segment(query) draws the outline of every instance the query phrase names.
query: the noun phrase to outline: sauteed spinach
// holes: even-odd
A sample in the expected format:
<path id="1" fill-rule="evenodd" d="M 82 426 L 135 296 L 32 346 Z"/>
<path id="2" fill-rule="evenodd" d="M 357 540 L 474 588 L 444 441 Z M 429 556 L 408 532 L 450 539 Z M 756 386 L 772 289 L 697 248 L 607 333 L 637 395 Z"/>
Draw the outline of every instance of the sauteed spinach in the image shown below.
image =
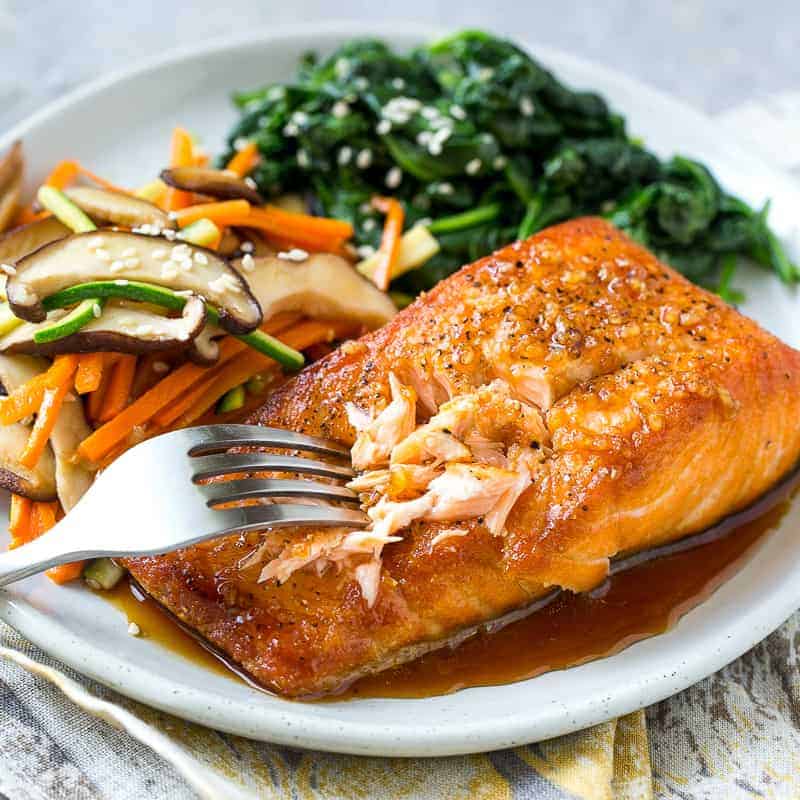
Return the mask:
<path id="1" fill-rule="evenodd" d="M 223 164 L 242 139 L 255 139 L 264 158 L 252 176 L 263 194 L 271 197 L 287 191 L 303 193 L 313 210 L 353 222 L 362 252 L 380 244 L 381 219 L 368 204 L 374 194 L 392 194 L 405 204 L 407 225 L 423 219 L 441 243 L 441 252 L 425 265 L 395 282 L 394 288 L 412 293 L 429 287 L 467 261 L 560 220 L 584 214 L 602 214 L 696 282 L 714 288 L 731 301 L 738 298 L 730 283 L 737 256 L 748 256 L 789 283 L 800 279 L 800 270 L 792 264 L 767 223 L 767 207 L 757 210 L 722 190 L 706 166 L 682 155 L 663 162 L 626 132 L 625 120 L 595 92 L 571 90 L 516 45 L 479 31 L 466 31 L 401 56 L 377 40 L 352 40 L 323 61 L 309 53 L 302 58 L 295 81 L 235 95 L 242 117 L 231 133 Z"/>

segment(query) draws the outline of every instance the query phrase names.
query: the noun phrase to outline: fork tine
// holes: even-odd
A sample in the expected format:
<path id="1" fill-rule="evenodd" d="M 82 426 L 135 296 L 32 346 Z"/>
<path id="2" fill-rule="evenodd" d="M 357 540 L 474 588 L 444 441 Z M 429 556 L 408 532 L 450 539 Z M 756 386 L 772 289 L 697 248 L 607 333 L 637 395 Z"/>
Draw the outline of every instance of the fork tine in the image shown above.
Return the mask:
<path id="1" fill-rule="evenodd" d="M 254 506 L 240 507 L 214 511 L 219 517 L 221 525 L 217 535 L 223 535 L 250 530 L 313 525 L 323 527 L 332 527 L 345 526 L 357 528 L 366 528 L 370 521 L 366 514 L 358 510 L 335 507 L 324 507 L 295 504 L 276 504 L 265 506 Z"/>
<path id="2" fill-rule="evenodd" d="M 348 479 L 353 477 L 354 472 L 348 465 L 332 464 L 300 457 L 262 453 L 227 453 L 197 457 L 192 465 L 196 470 L 192 478 L 194 482 L 222 475 L 263 471 L 285 472 L 316 475 L 333 478 Z"/>
<path id="3" fill-rule="evenodd" d="M 219 424 L 217 425 L 201 426 L 191 429 L 192 436 L 201 440 L 189 449 L 189 456 L 197 456 L 223 452 L 231 448 L 243 446 L 256 447 L 270 447 L 295 449 L 350 459 L 350 449 L 336 442 L 318 437 L 314 437 L 283 429 L 242 424 Z"/>
<path id="4" fill-rule="evenodd" d="M 206 484 L 199 488 L 207 498 L 207 505 L 212 506 L 219 504 L 256 498 L 275 497 L 306 497 L 352 503 L 359 503 L 358 495 L 345 487 L 337 484 L 330 484 L 309 480 L 269 479 L 246 479 Z"/>

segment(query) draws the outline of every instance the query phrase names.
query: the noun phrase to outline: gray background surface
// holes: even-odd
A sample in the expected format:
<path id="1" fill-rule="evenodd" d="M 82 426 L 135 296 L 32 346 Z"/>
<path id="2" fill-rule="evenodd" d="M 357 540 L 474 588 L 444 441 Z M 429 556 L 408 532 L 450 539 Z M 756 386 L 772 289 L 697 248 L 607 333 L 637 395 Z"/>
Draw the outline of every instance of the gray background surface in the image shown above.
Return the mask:
<path id="1" fill-rule="evenodd" d="M 487 0 L 455 3 L 432 0 L 406 0 L 401 4 L 348 0 L 328 1 L 221 0 L 108 2 L 104 0 L 0 0 L 0 130 L 76 85 L 134 61 L 179 45 L 260 27 L 322 19 L 376 19 L 399 18 L 451 27 L 487 27 L 531 41 L 539 41 L 612 66 L 672 93 L 709 112 L 717 112 L 775 90 L 800 88 L 800 4 L 795 0 L 772 0 L 756 3 L 737 0 L 607 0 L 603 2 L 534 2 L 530 0 Z"/>

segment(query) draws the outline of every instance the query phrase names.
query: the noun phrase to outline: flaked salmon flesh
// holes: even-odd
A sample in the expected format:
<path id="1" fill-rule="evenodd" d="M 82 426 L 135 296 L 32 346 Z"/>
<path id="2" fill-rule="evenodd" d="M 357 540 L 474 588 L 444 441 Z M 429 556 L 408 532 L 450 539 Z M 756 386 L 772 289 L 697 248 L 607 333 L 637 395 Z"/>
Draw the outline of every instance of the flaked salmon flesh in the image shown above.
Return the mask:
<path id="1" fill-rule="evenodd" d="M 352 447 L 359 474 L 353 483 L 374 523 L 368 531 L 279 530 L 233 536 L 164 556 L 131 559 L 127 565 L 142 587 L 265 687 L 289 696 L 319 695 L 463 637 L 463 632 L 528 605 L 556 588 L 585 592 L 605 580 L 611 558 L 690 535 L 753 502 L 792 468 L 800 454 L 800 355 L 717 297 L 692 284 L 601 219 L 582 219 L 558 225 L 463 268 L 396 316 L 382 329 L 347 343 L 276 390 L 252 421 L 335 439 Z"/>

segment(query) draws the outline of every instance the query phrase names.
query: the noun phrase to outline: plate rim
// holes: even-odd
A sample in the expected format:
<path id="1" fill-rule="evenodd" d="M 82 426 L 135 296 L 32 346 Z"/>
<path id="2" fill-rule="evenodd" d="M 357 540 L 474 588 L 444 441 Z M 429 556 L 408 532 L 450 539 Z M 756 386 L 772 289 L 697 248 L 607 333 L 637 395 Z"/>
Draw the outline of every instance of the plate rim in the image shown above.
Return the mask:
<path id="1" fill-rule="evenodd" d="M 489 725 L 483 719 L 464 720 L 447 731 L 434 727 L 393 730 L 380 723 L 364 723 L 309 711 L 312 706 L 278 698 L 282 705 L 247 721 L 238 716 L 243 704 L 218 696 L 213 703 L 203 693 L 160 674 L 155 682 L 152 672 L 87 643 L 13 593 L 0 591 L 0 617 L 46 652 L 81 673 L 129 697 L 172 714 L 220 730 L 289 746 L 360 755 L 439 756 L 483 752 L 549 738 L 593 725 L 657 702 L 682 690 L 733 661 L 778 627 L 800 605 L 800 592 L 779 594 L 733 618 L 714 635 L 716 650 L 687 654 L 679 672 L 671 670 L 656 681 L 650 675 L 575 708 L 553 701 L 545 714 L 541 708 L 535 722 L 524 714 Z M 181 46 L 118 69 L 77 88 L 17 123 L 0 138 L 0 150 L 37 127 L 50 124 L 69 108 L 121 84 L 198 57 L 230 51 L 234 48 L 326 36 L 347 38 L 355 36 L 412 37 L 424 40 L 444 33 L 447 29 L 426 24 L 337 20 L 262 28 L 243 34 L 234 34 Z M 616 70 L 561 50 L 520 38 L 520 44 L 547 63 L 554 60 L 600 74 L 638 96 L 671 109 L 690 124 L 720 126 L 707 115 L 676 98 Z M 722 145 L 726 153 L 746 161 L 800 198 L 800 191 L 784 173 L 749 153 L 725 130 Z M 377 704 L 412 706 L 427 700 L 381 699 Z M 461 691 L 480 695 L 520 684 Z M 769 608 L 769 622 L 764 622 L 765 605 Z M 80 591 L 64 587 L 58 591 Z"/>

